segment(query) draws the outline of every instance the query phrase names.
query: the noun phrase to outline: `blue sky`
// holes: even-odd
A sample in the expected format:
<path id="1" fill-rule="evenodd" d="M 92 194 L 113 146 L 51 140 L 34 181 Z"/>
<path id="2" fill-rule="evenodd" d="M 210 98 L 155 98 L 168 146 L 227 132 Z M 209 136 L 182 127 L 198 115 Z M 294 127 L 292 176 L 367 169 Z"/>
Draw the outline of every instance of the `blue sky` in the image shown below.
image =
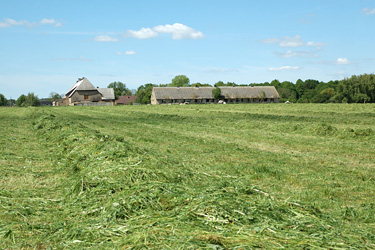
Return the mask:
<path id="1" fill-rule="evenodd" d="M 338 80 L 355 75 L 375 72 L 375 1 L 365 0 L 266 0 L 262 1 L 242 0 L 223 1 L 219 0 L 139 1 L 90 0 L 38 1 L 0 0 L 0 93 L 7 97 L 16 99 L 22 94 L 33 92 L 41 98 L 48 97 L 51 92 L 66 93 L 79 77 L 86 76 L 95 86 L 104 87 L 114 81 L 121 81 L 133 90 L 146 83 L 162 84 L 170 83 L 174 76 L 182 74 L 188 76 L 192 84 L 197 82 L 213 84 L 220 81 L 242 84 L 277 80 L 294 82 L 298 79 L 314 79 L 322 81 Z"/>

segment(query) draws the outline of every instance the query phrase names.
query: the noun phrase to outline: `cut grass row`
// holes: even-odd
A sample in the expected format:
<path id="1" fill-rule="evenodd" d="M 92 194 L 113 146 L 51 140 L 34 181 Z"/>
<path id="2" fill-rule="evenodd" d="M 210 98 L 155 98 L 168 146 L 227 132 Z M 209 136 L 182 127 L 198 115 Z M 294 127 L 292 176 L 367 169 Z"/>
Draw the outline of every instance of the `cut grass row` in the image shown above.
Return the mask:
<path id="1" fill-rule="evenodd" d="M 8 176 L 2 180 L 1 209 L 2 214 L 0 235 L 4 240 L 0 247 L 25 248 L 51 247 L 72 248 L 124 248 L 191 249 L 308 248 L 357 249 L 374 248 L 374 236 L 375 210 L 372 198 L 374 188 L 372 151 L 369 147 L 374 141 L 374 105 L 192 105 L 191 106 L 89 107 L 71 108 L 11 109 L 1 110 L 2 125 L 6 130 L 3 141 L 13 138 L 15 143 L 2 153 L 1 159 L 5 164 L 1 171 Z M 15 127 L 8 126 L 16 116 L 21 120 Z M 9 183 L 18 178 L 26 178 L 12 187 Z M 26 161 L 30 166 L 31 172 L 21 169 Z M 29 183 L 38 173 L 34 186 Z"/>

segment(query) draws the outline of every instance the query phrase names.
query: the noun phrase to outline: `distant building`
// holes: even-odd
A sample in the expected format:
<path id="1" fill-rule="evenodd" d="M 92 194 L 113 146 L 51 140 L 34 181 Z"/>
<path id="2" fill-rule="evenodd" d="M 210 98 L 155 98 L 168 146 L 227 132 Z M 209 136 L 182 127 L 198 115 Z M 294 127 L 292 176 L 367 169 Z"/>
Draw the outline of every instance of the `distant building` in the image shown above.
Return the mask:
<path id="1" fill-rule="evenodd" d="M 109 105 L 113 105 L 115 102 L 115 97 L 113 88 L 95 88 L 89 80 L 85 78 L 82 78 L 75 83 L 72 87 L 65 95 L 61 100 L 54 102 L 55 106 L 68 106 L 66 105 L 74 106 L 74 105 L 78 106 L 101 105 L 99 106 Z"/>
<path id="2" fill-rule="evenodd" d="M 53 103 L 54 102 L 48 99 L 40 99 L 40 106 L 52 106 Z"/>
<path id="3" fill-rule="evenodd" d="M 220 99 L 214 99 L 212 92 L 216 87 L 154 87 L 151 96 L 151 104 L 177 104 L 184 103 L 199 104 L 218 103 L 219 101 L 227 103 L 277 103 L 280 101 L 280 97 L 274 86 L 257 86 L 253 87 L 249 86 L 244 87 L 240 86 L 220 86 L 221 94 Z"/>
<path id="4" fill-rule="evenodd" d="M 136 103 L 137 96 L 119 96 L 118 100 L 116 100 L 116 104 L 124 105 L 128 105 Z"/>

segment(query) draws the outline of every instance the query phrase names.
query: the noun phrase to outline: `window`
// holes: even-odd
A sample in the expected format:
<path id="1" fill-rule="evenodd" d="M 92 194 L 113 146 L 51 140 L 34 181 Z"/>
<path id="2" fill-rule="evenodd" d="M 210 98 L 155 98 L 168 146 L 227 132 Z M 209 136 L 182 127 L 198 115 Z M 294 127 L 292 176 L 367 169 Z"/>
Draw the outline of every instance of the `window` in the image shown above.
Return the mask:
<path id="1" fill-rule="evenodd" d="M 84 95 L 84 100 L 88 100 L 89 99 L 89 95 Z"/>

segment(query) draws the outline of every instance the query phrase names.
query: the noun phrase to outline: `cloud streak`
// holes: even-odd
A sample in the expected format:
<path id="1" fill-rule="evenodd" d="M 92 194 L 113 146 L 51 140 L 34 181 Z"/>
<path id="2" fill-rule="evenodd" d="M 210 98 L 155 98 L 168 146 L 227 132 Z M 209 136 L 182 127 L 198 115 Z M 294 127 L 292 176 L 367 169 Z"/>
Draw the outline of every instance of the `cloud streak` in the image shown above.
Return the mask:
<path id="1" fill-rule="evenodd" d="M 126 51 L 125 54 L 126 55 L 134 55 L 137 53 L 135 51 L 131 50 L 130 51 Z"/>
<path id="2" fill-rule="evenodd" d="M 318 57 L 318 53 L 317 55 L 316 51 L 295 51 L 289 50 L 285 52 L 275 52 L 275 54 L 279 57 L 284 58 L 301 57 Z"/>
<path id="3" fill-rule="evenodd" d="M 279 71 L 290 70 L 295 71 L 300 69 L 300 67 L 298 66 L 284 66 L 280 67 L 272 67 L 267 70 L 272 71 Z"/>
<path id="4" fill-rule="evenodd" d="M 57 21 L 54 19 L 49 19 L 45 18 L 38 22 L 32 22 L 24 20 L 22 20 L 18 21 L 10 18 L 6 18 L 3 22 L 0 22 L 0 28 L 7 28 L 16 26 L 20 26 L 33 27 L 43 25 L 51 25 L 55 27 L 59 27 L 62 26 L 62 23 Z"/>
<path id="5" fill-rule="evenodd" d="M 89 58 L 84 57 L 80 56 L 82 57 L 70 58 L 55 58 L 51 60 L 56 61 L 69 61 L 67 62 L 81 61 L 92 62 L 93 60 Z"/>
<path id="6" fill-rule="evenodd" d="M 205 70 L 202 72 L 209 73 L 228 73 L 239 72 L 239 70 L 238 69 L 230 68 L 212 68 L 210 69 Z"/>
<path id="7" fill-rule="evenodd" d="M 311 47 L 320 48 L 323 46 L 327 45 L 326 43 L 316 42 L 308 41 L 310 42 L 304 42 L 304 40 L 298 35 L 293 36 L 295 37 L 290 37 L 286 36 L 281 39 L 277 38 L 269 38 L 261 41 L 262 43 L 269 44 L 277 44 L 281 47 L 303 47 L 303 46 L 307 47 Z"/>
<path id="8" fill-rule="evenodd" d="M 136 53 L 136 52 L 132 50 L 128 50 L 128 51 L 123 52 L 125 53 L 121 52 L 116 52 L 116 54 L 120 56 L 123 55 L 135 55 Z"/>
<path id="9" fill-rule="evenodd" d="M 367 15 L 374 15 L 375 13 L 375 9 L 368 8 L 364 8 L 361 10 L 362 14 Z"/>
<path id="10" fill-rule="evenodd" d="M 96 36 L 94 39 L 94 41 L 103 42 L 118 42 L 118 39 L 116 38 L 111 37 L 107 35 L 99 35 L 101 36 Z"/>
<path id="11" fill-rule="evenodd" d="M 200 31 L 198 31 L 192 28 L 180 23 L 175 23 L 173 24 L 159 25 L 152 28 L 142 28 L 139 30 L 128 30 L 125 35 L 125 37 L 131 37 L 139 39 L 148 39 L 156 37 L 160 35 L 161 34 L 171 34 L 172 38 L 172 39 L 176 40 L 187 39 L 200 39 L 204 38 L 204 34 Z"/>

